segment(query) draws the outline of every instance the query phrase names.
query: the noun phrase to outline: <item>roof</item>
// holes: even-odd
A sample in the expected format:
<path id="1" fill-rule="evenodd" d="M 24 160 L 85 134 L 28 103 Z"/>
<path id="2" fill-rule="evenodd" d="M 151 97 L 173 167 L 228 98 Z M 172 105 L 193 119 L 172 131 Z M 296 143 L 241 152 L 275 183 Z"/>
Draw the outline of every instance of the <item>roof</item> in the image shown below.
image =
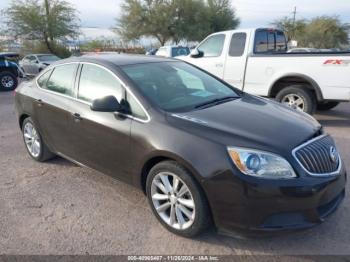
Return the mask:
<path id="1" fill-rule="evenodd" d="M 95 53 L 97 54 L 82 55 L 84 56 L 70 58 L 62 60 L 60 61 L 63 62 L 67 62 L 71 61 L 78 62 L 90 62 L 111 63 L 117 66 L 122 66 L 127 65 L 147 63 L 163 62 L 180 61 L 174 59 L 155 56 L 140 55 L 128 54 L 105 53 Z"/>

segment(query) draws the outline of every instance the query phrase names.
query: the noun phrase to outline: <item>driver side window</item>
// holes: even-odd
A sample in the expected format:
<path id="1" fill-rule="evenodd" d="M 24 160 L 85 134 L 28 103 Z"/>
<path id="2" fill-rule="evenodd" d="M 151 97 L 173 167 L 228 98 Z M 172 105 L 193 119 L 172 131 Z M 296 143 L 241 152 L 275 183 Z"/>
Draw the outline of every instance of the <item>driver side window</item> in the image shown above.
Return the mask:
<path id="1" fill-rule="evenodd" d="M 206 39 L 197 49 L 202 52 L 204 53 L 204 57 L 217 57 L 221 55 L 223 48 L 225 39 L 225 35 L 223 34 L 216 34 Z"/>

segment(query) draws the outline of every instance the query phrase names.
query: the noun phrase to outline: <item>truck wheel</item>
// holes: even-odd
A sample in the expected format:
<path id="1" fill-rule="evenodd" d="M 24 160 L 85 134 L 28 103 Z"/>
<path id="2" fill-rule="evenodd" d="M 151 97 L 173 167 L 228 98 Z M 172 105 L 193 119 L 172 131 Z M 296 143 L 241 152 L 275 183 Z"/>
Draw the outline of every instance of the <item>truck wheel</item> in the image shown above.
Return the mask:
<path id="1" fill-rule="evenodd" d="M 336 101 L 332 102 L 321 102 L 317 104 L 317 110 L 324 111 L 332 109 L 338 105 L 339 103 L 340 102 L 335 102 Z"/>
<path id="2" fill-rule="evenodd" d="M 299 110 L 309 114 L 313 114 L 316 108 L 316 99 L 313 93 L 307 88 L 300 85 L 293 85 L 284 88 L 276 95 L 276 99 L 277 101 L 297 110 Z"/>
<path id="3" fill-rule="evenodd" d="M 9 91 L 14 90 L 17 86 L 18 83 L 17 78 L 13 73 L 6 71 L 0 73 L 0 91 Z"/>

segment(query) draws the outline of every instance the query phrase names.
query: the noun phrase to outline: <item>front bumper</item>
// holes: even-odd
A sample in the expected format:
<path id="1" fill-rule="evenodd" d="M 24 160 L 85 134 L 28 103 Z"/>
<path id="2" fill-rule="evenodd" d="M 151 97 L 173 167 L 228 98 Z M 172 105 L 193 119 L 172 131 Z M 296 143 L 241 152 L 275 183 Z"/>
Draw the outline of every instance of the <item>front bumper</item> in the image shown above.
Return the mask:
<path id="1" fill-rule="evenodd" d="M 295 179 L 274 181 L 270 180 L 261 180 L 249 177 L 245 180 L 229 171 L 218 174 L 204 182 L 204 185 L 212 211 L 214 221 L 220 233 L 232 235 L 237 235 L 254 236 L 257 234 L 271 233 L 312 227 L 322 222 L 329 215 L 335 211 L 345 196 L 346 170 L 342 168 L 339 175 L 331 177 L 318 177 L 302 176 Z"/>

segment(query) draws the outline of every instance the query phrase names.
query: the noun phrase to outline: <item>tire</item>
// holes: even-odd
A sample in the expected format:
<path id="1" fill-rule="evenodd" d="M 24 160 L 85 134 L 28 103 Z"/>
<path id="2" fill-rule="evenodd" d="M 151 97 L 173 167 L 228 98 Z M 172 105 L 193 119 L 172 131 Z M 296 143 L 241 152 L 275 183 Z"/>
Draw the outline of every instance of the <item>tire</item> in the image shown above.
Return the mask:
<path id="1" fill-rule="evenodd" d="M 292 85 L 284 88 L 277 93 L 276 98 L 277 101 L 295 109 L 302 111 L 311 115 L 315 112 L 317 103 L 316 102 L 316 98 L 312 91 L 307 88 L 307 87 L 300 85 Z M 301 108 L 300 103 L 302 103 L 302 107 Z"/>
<path id="2" fill-rule="evenodd" d="M 331 102 L 321 102 L 317 104 L 317 110 L 324 111 L 332 109 L 338 105 L 339 105 L 340 102 L 333 101 L 335 102 L 329 101 Z"/>
<path id="3" fill-rule="evenodd" d="M 35 160 L 41 162 L 43 162 L 52 158 L 56 156 L 48 149 L 48 148 L 42 138 L 42 137 L 35 126 L 31 118 L 29 117 L 23 121 L 22 128 L 22 133 L 24 141 L 28 154 Z M 37 145 L 39 146 L 33 146 L 32 147 L 33 143 Z M 32 132 L 30 135 L 30 130 L 32 130 Z"/>
<path id="4" fill-rule="evenodd" d="M 171 232 L 184 237 L 194 237 L 204 232 L 211 224 L 211 216 L 210 209 L 203 191 L 196 181 L 188 171 L 180 165 L 174 161 L 164 161 L 154 166 L 149 172 L 146 183 L 146 191 L 149 203 L 155 216 L 156 216 L 160 223 Z M 166 187 L 163 181 L 165 177 L 172 187 Z M 173 187 L 176 177 L 179 182 L 176 190 Z M 163 192 L 156 184 L 160 182 L 163 186 Z M 174 191 L 166 195 L 167 189 Z M 171 214 L 173 214 L 173 219 L 171 219 Z M 184 190 L 187 186 L 188 191 Z M 159 208 L 166 206 L 168 208 Z M 193 203 L 193 208 L 191 207 Z"/>
<path id="5" fill-rule="evenodd" d="M 0 73 L 0 91 L 9 91 L 13 90 L 17 87 L 18 83 L 17 77 L 12 73 L 8 71 L 6 71 Z"/>

